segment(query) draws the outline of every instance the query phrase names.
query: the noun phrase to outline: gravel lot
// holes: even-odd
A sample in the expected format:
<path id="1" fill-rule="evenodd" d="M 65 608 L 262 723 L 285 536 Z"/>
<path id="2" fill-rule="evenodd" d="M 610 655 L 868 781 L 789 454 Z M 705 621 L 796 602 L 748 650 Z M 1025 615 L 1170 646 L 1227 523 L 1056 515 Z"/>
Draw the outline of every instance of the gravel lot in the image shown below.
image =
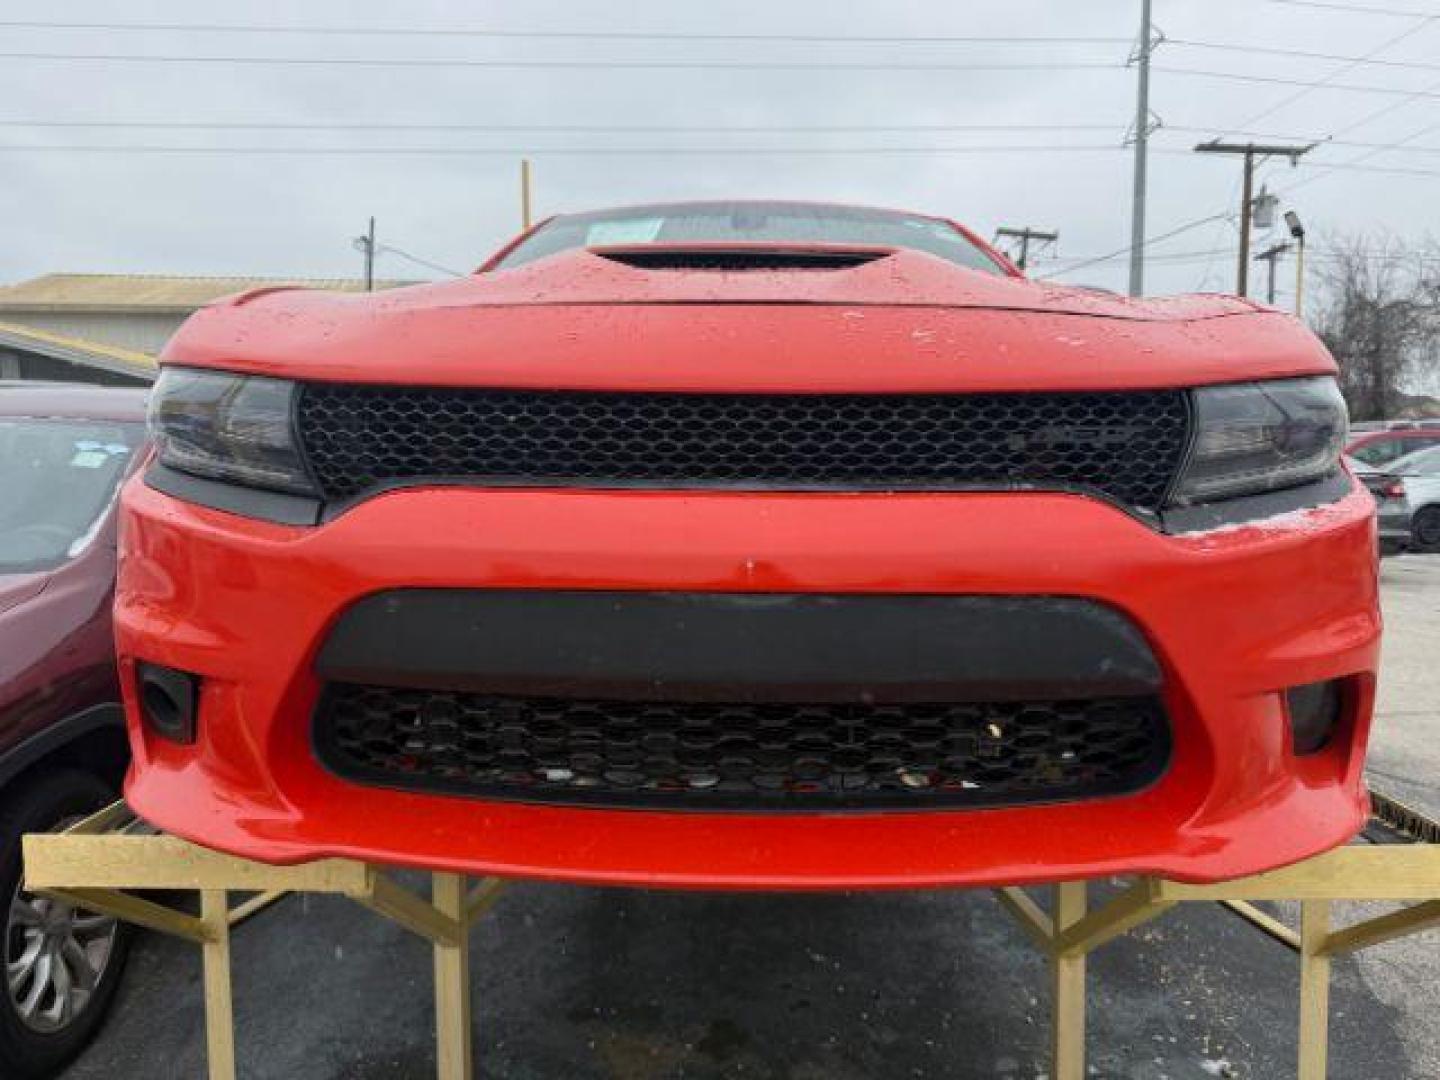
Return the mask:
<path id="1" fill-rule="evenodd" d="M 514 887 L 474 936 L 477 1072 L 484 1077 L 649 1080 L 744 1077 L 807 1080 L 923 1078 L 1035 1080 L 1044 1076 L 1048 1022 L 1046 969 L 987 893 L 926 893 L 808 897 L 703 895 L 525 885 Z M 434 1076 L 429 951 L 420 941 L 340 900 L 292 897 L 246 926 L 236 939 L 236 997 L 241 1076 L 248 1078 L 402 1080 Z M 1289 953 L 1214 906 L 1192 906 L 1100 951 L 1092 961 L 1090 1037 L 1092 1076 L 1145 1080 L 1266 1079 L 1293 1076 L 1296 963 Z M 1372 761 L 1375 787 L 1440 814 L 1440 561 L 1434 556 L 1387 559 L 1382 572 L 1388 632 Z M 1440 933 L 1337 961 L 1333 993 L 1332 1080 L 1415 1080 L 1440 1076 Z M 149 935 L 136 948 L 128 981 L 105 1034 L 66 1076 L 71 1080 L 204 1076 L 198 956 L 192 948 Z"/>

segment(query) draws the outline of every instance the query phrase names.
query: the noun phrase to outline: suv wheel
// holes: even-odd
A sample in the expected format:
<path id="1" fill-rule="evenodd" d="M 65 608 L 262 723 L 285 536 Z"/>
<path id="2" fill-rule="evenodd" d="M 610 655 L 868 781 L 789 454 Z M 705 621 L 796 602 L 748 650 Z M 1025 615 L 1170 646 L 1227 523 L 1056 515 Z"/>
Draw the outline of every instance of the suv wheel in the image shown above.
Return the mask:
<path id="1" fill-rule="evenodd" d="M 114 797 L 102 782 L 88 773 L 65 769 L 38 777 L 7 796 L 0 814 L 0 911 L 5 917 L 5 972 L 0 995 L 0 1076 L 30 1079 L 54 1076 L 93 1036 L 113 1000 L 128 951 L 129 928 L 113 919 L 74 908 L 63 902 L 24 891 L 21 875 L 21 837 L 26 833 L 58 830 L 103 806 Z"/>
<path id="2" fill-rule="evenodd" d="M 1429 553 L 1440 552 L 1440 506 L 1428 506 L 1421 509 L 1415 516 L 1412 523 L 1413 551 Z"/>

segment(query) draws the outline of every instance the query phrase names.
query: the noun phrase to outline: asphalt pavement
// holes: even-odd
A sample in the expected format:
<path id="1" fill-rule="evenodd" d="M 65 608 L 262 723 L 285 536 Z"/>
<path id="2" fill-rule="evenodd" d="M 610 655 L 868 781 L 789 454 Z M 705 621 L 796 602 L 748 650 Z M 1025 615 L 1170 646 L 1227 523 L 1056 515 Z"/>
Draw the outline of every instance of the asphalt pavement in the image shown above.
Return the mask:
<path id="1" fill-rule="evenodd" d="M 476 932 L 473 944 L 476 1074 L 508 1080 L 679 1080 L 683 1078 L 1033 1080 L 1045 1079 L 1049 1017 L 1047 968 L 987 892 L 943 892 L 801 896 L 689 894 L 522 884 L 512 887 Z M 353 905 L 334 898 L 290 897 L 244 926 L 235 938 L 235 986 L 240 1075 L 247 1080 L 407 1080 L 434 1076 L 431 962 L 427 945 Z M 1093 1077 L 1132 1080 L 1279 1079 L 1294 1071 L 1297 961 L 1288 951 L 1214 905 L 1189 905 L 1097 952 L 1091 960 L 1089 1038 Z M 1371 766 L 1375 787 L 1440 814 L 1440 556 L 1387 559 L 1381 572 L 1388 629 Z M 1337 960 L 1332 991 L 1332 1080 L 1429 1080 L 1440 1075 L 1440 932 Z M 111 1022 L 65 1080 L 148 1080 L 205 1075 L 198 951 L 148 934 L 140 940 Z"/>

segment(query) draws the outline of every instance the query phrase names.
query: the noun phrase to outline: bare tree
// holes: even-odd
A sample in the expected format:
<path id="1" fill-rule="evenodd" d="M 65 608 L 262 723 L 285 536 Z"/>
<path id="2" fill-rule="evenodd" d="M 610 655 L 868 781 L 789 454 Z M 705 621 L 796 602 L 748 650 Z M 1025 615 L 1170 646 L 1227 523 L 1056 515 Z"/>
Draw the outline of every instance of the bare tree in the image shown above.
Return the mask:
<path id="1" fill-rule="evenodd" d="M 1440 249 L 1433 243 L 1410 248 L 1389 237 L 1361 236 L 1340 237 L 1320 252 L 1322 298 L 1314 327 L 1339 362 L 1341 387 L 1355 420 L 1400 416 L 1415 398 L 1411 391 L 1432 381 L 1440 354 Z"/>

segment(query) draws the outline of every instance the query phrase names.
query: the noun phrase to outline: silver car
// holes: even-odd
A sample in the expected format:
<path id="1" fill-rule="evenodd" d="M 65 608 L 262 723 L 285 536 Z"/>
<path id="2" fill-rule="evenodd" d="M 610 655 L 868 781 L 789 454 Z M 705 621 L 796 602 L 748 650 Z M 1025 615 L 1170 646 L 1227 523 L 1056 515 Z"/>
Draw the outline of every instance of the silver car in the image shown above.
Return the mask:
<path id="1" fill-rule="evenodd" d="M 1378 498 L 1382 542 L 1389 535 L 1398 535 L 1403 529 L 1403 539 L 1410 550 L 1418 552 L 1440 552 L 1440 447 L 1432 447 L 1403 456 L 1388 464 L 1384 471 L 1387 498 Z"/>

